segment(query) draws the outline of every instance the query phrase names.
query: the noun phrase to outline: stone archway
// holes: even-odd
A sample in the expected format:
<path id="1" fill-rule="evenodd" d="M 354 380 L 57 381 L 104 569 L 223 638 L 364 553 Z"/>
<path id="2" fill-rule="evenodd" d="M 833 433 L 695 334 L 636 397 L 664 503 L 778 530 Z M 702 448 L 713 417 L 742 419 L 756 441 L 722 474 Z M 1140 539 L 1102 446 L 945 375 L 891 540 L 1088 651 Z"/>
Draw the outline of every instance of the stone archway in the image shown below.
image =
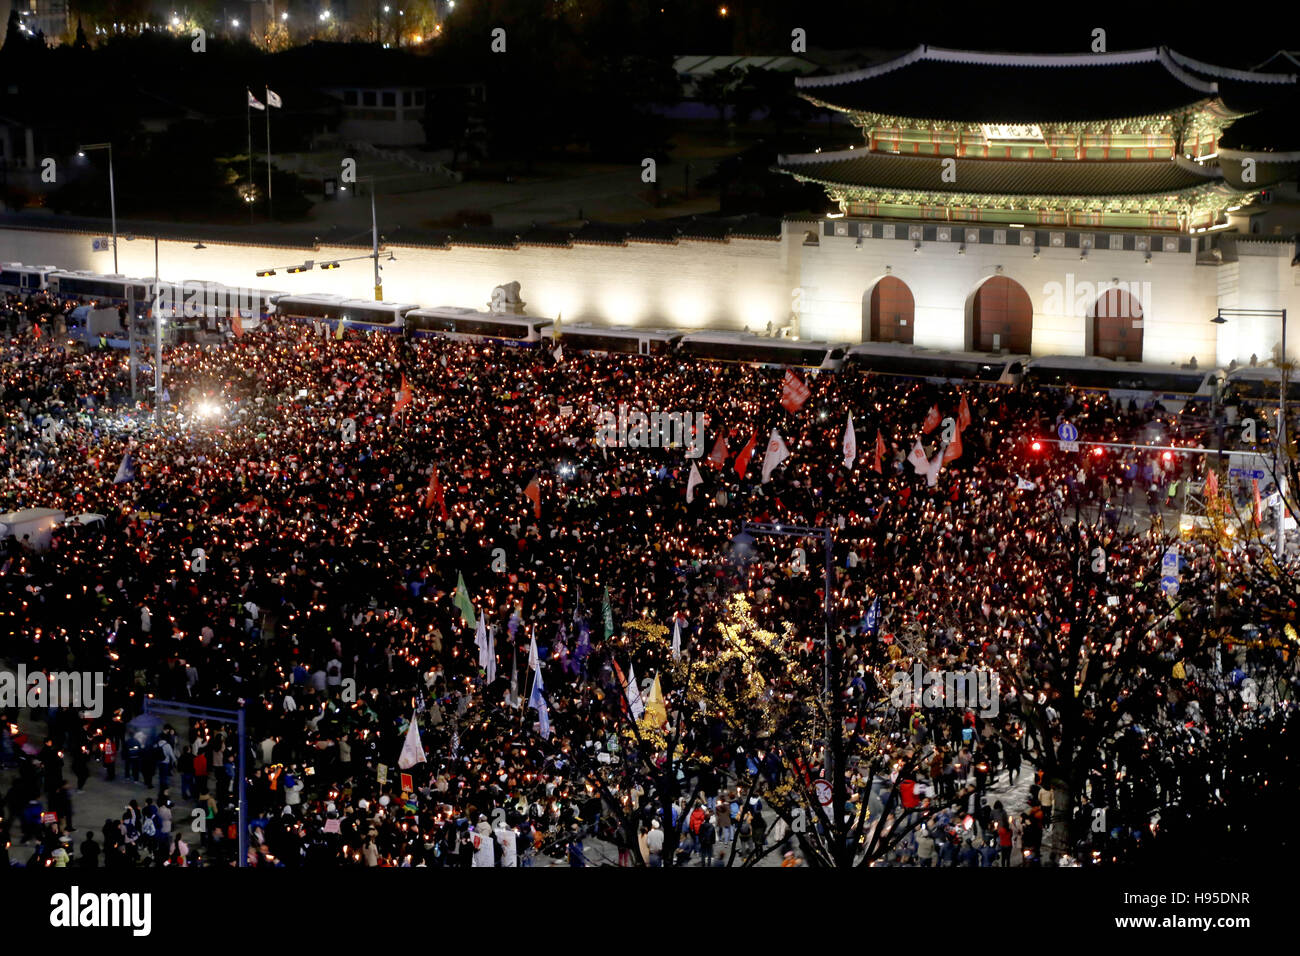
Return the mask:
<path id="1" fill-rule="evenodd" d="M 1124 289 L 1112 288 L 1103 292 L 1094 303 L 1091 310 L 1091 348 L 1089 354 L 1101 357 L 1137 362 L 1142 361 L 1143 347 L 1143 310 L 1137 298 Z"/>
<path id="2" fill-rule="evenodd" d="M 892 275 L 886 275 L 879 279 L 864 295 L 863 322 L 862 336 L 864 341 L 912 344 L 914 340 L 915 316 L 915 306 L 913 294 L 905 282 Z"/>
<path id="3" fill-rule="evenodd" d="M 1030 354 L 1032 341 L 1033 307 L 1029 295 L 1019 283 L 1004 276 L 997 275 L 985 280 L 973 293 L 971 308 L 971 350 L 988 352 L 1005 351 L 1015 354 Z"/>

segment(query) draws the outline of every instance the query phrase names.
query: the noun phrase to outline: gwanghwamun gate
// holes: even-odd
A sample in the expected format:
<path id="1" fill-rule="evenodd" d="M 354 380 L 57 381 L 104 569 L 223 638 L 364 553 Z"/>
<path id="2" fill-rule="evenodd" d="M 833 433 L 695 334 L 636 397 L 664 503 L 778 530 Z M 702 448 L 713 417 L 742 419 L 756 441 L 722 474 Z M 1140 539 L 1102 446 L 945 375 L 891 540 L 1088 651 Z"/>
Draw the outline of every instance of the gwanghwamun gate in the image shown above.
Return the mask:
<path id="1" fill-rule="evenodd" d="M 518 280 L 530 314 L 580 322 L 665 328 L 770 331 L 833 342 L 892 341 L 939 349 L 1105 357 L 1206 367 L 1275 360 L 1283 326 L 1276 314 L 1211 323 L 1218 311 L 1300 309 L 1300 267 L 1294 234 L 1260 226 L 1272 209 L 1297 199 L 1300 142 L 1291 142 L 1300 105 L 1299 61 L 1284 52 L 1249 71 L 1215 66 L 1163 47 L 1119 53 L 1050 55 L 980 53 L 923 46 L 867 69 L 796 79 L 798 92 L 815 105 L 844 114 L 863 136 L 851 149 L 779 157 L 781 172 L 825 188 L 829 211 L 817 218 L 717 220 L 516 231 L 477 229 L 387 242 L 382 286 L 386 301 L 483 308 L 493 287 Z M 338 259 L 370 251 L 368 235 L 353 245 L 226 241 L 194 230 L 174 229 L 159 244 L 160 273 L 168 281 L 199 279 L 234 286 L 370 297 L 369 266 L 256 279 L 267 264 Z M 91 230 L 10 224 L 0 230 L 0 259 L 112 273 L 112 254 Z M 153 276 L 153 242 L 118 242 L 121 274 Z"/>

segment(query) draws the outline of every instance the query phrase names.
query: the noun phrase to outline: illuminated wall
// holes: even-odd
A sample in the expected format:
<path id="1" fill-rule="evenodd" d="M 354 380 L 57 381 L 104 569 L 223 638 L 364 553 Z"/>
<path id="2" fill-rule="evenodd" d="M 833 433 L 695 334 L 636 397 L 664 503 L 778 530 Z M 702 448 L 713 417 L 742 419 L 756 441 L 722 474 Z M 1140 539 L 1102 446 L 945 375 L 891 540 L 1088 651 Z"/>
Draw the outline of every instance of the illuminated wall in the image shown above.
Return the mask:
<path id="1" fill-rule="evenodd" d="M 1117 280 L 1142 302 L 1144 361 L 1185 363 L 1194 356 L 1202 366 L 1271 359 L 1281 331 L 1277 318 L 1236 319 L 1218 327 L 1209 321 L 1218 308 L 1287 309 L 1300 316 L 1300 287 L 1291 244 L 1239 238 L 1237 261 L 1197 265 L 1195 253 L 1156 252 L 1148 265 L 1142 252 L 1091 249 L 1084 261 L 1075 249 L 1043 247 L 1036 259 L 1031 246 L 971 244 L 959 255 L 959 242 L 923 242 L 918 252 L 911 241 L 875 239 L 825 236 L 820 222 L 786 222 L 782 241 L 733 239 L 729 242 L 632 243 L 623 246 L 527 247 L 519 249 L 390 247 L 398 260 L 383 263 L 384 298 L 428 306 L 453 305 L 484 309 L 495 285 L 519 280 L 528 314 L 577 321 L 676 328 L 763 329 L 787 324 L 793 308 L 799 311 L 801 338 L 861 342 L 872 285 L 887 273 L 907 283 L 915 299 L 915 345 L 960 350 L 968 341 L 972 295 L 983 281 L 999 273 L 1022 285 L 1034 306 L 1033 354 L 1084 355 L 1089 345 L 1089 305 Z M 168 281 L 197 279 L 284 292 L 327 292 L 365 299 L 373 298 L 371 262 L 345 262 L 340 269 L 287 275 L 282 267 L 310 258 L 318 262 L 361 254 L 358 248 L 324 247 L 318 250 L 209 243 L 200 251 L 190 242 L 160 242 L 160 273 Z M 92 251 L 92 236 L 67 232 L 0 229 L 0 260 L 112 272 L 112 251 Z M 154 274 L 153 241 L 119 239 L 120 273 L 149 278 Z M 1291 356 L 1300 355 L 1300 328 L 1295 327 L 1288 343 Z M 280 267 L 276 277 L 259 279 L 253 273 L 269 266 Z M 818 235 L 817 245 L 803 244 L 809 230 Z"/>
<path id="2" fill-rule="evenodd" d="M 688 328 L 764 329 L 769 322 L 788 323 L 793 285 L 787 242 L 734 238 L 728 242 L 632 243 L 622 246 L 576 245 L 572 248 L 526 246 L 516 250 L 469 247 L 440 248 L 389 246 L 397 261 L 381 261 L 384 299 L 428 306 L 449 305 L 485 309 L 494 286 L 519 280 L 528 315 L 551 317 L 561 312 L 565 320 Z M 164 280 L 202 279 L 230 285 L 288 292 L 321 292 L 373 299 L 373 267 L 369 259 L 344 263 L 339 269 L 288 275 L 282 267 L 310 259 L 319 262 L 365 254 L 363 249 L 322 246 L 319 250 L 235 245 L 209 241 L 198 251 L 192 242 L 160 241 L 158 270 Z M 0 230 L 0 260 L 113 273 L 112 251 L 92 251 L 92 236 L 52 231 Z M 154 246 L 151 239 L 119 239 L 119 273 L 146 278 L 154 276 Z M 277 276 L 258 279 L 255 272 L 270 266 L 279 267 Z"/>

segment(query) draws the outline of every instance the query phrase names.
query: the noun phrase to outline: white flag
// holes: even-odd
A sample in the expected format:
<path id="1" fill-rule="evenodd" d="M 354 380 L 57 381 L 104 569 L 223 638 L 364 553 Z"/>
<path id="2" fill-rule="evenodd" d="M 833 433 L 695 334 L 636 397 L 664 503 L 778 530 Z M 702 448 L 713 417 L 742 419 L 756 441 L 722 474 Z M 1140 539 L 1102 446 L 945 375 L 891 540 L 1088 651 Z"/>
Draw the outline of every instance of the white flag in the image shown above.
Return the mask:
<path id="1" fill-rule="evenodd" d="M 414 711 L 398 761 L 398 766 L 403 770 L 411 769 L 415 764 L 425 762 L 425 754 L 421 744 L 418 726 Z"/>
<path id="2" fill-rule="evenodd" d="M 528 666 L 530 670 L 536 670 L 539 666 L 539 652 L 534 635 L 530 640 L 528 656 Z"/>
<path id="3" fill-rule="evenodd" d="M 693 501 L 696 487 L 702 483 L 702 478 L 696 465 L 692 463 L 686 491 L 686 501 L 688 504 Z"/>
<path id="4" fill-rule="evenodd" d="M 267 100 L 267 104 L 272 107 L 281 108 L 283 104 L 280 96 L 267 88 L 266 92 Z"/>
<path id="5" fill-rule="evenodd" d="M 671 652 L 674 660 L 680 660 L 681 654 L 681 623 L 680 618 L 675 617 L 672 635 Z"/>
<path id="6" fill-rule="evenodd" d="M 627 698 L 630 710 L 634 719 L 639 721 L 645 712 L 645 706 L 640 694 L 636 680 L 633 665 L 629 664 L 627 683 Z"/>
<path id="7" fill-rule="evenodd" d="M 480 668 L 486 669 L 488 664 L 488 640 L 484 615 L 480 615 L 476 624 L 475 642 L 479 652 L 478 663 Z"/>
<path id="8" fill-rule="evenodd" d="M 928 472 L 929 462 L 925 455 L 923 447 L 919 439 L 917 439 L 913 449 L 907 459 L 914 469 L 919 474 L 924 474 Z"/>
<path id="9" fill-rule="evenodd" d="M 762 470 L 762 483 L 767 483 L 773 470 L 789 457 L 789 451 L 784 441 L 774 427 L 765 454 Z"/>
<path id="10" fill-rule="evenodd" d="M 562 345 L 558 345 L 555 349 L 552 354 L 557 363 L 563 361 L 563 349 Z"/>
<path id="11" fill-rule="evenodd" d="M 937 483 L 939 474 L 942 470 L 943 464 L 944 453 L 946 446 L 941 446 L 936 453 L 935 458 L 928 463 L 926 473 L 928 487 L 934 487 Z"/>
<path id="12" fill-rule="evenodd" d="M 248 106 L 257 110 L 265 110 L 265 105 L 254 96 L 250 91 L 246 90 L 248 99 Z"/>
<path id="13" fill-rule="evenodd" d="M 1036 490 L 1037 487 L 1035 483 L 1017 476 L 1017 490 L 1025 491 Z"/>
<path id="14" fill-rule="evenodd" d="M 488 648 L 486 670 L 486 683 L 491 684 L 495 682 L 497 676 L 496 671 L 495 630 L 495 626 L 489 630 L 488 643 Z"/>
<path id="15" fill-rule="evenodd" d="M 856 456 L 856 438 L 852 415 L 849 413 L 843 440 L 844 468 L 851 470 Z"/>
<path id="16" fill-rule="evenodd" d="M 510 687 L 505 699 L 505 703 L 511 708 L 518 709 L 521 707 L 521 699 L 519 694 L 517 664 L 517 655 L 512 658 L 512 671 L 510 681 Z"/>

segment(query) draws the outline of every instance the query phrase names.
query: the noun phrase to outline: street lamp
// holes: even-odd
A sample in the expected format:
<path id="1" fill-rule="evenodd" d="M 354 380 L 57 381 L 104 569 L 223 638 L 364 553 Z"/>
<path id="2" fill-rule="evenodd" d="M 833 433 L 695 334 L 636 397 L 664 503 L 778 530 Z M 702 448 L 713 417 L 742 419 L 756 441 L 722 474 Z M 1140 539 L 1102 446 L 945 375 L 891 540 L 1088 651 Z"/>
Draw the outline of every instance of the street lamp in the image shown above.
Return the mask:
<path id="1" fill-rule="evenodd" d="M 77 153 L 80 158 L 85 158 L 86 152 L 91 150 L 104 149 L 108 150 L 109 164 L 109 176 L 110 206 L 112 230 L 112 242 L 114 261 L 114 274 L 118 273 L 116 214 L 114 177 L 112 155 L 112 143 L 97 143 L 80 146 Z"/>
<path id="2" fill-rule="evenodd" d="M 1224 325 L 1230 317 L 1246 318 L 1255 317 L 1266 317 L 1279 318 L 1281 327 L 1281 355 L 1278 363 L 1280 388 L 1277 437 L 1275 449 L 1274 468 L 1278 491 L 1277 528 L 1274 552 L 1279 559 L 1285 554 L 1285 526 L 1287 485 L 1284 459 L 1286 444 L 1286 396 L 1287 390 L 1286 309 L 1224 309 L 1220 308 L 1211 322 L 1218 325 Z"/>
<path id="3" fill-rule="evenodd" d="M 742 534 L 735 537 L 737 558 L 744 562 L 752 553 L 753 534 L 806 538 L 817 537 L 823 540 L 825 563 L 824 594 L 824 612 L 825 616 L 823 693 L 827 703 L 828 715 L 827 735 L 824 740 L 826 773 L 832 786 L 831 825 L 830 830 L 831 854 L 836 863 L 847 862 L 841 860 L 846 848 L 840 833 L 847 796 L 842 770 L 843 728 L 839 705 L 839 696 L 834 687 L 834 675 L 838 668 L 838 649 L 833 637 L 833 608 L 832 597 L 834 581 L 833 532 L 831 528 L 747 522 L 742 525 Z"/>

